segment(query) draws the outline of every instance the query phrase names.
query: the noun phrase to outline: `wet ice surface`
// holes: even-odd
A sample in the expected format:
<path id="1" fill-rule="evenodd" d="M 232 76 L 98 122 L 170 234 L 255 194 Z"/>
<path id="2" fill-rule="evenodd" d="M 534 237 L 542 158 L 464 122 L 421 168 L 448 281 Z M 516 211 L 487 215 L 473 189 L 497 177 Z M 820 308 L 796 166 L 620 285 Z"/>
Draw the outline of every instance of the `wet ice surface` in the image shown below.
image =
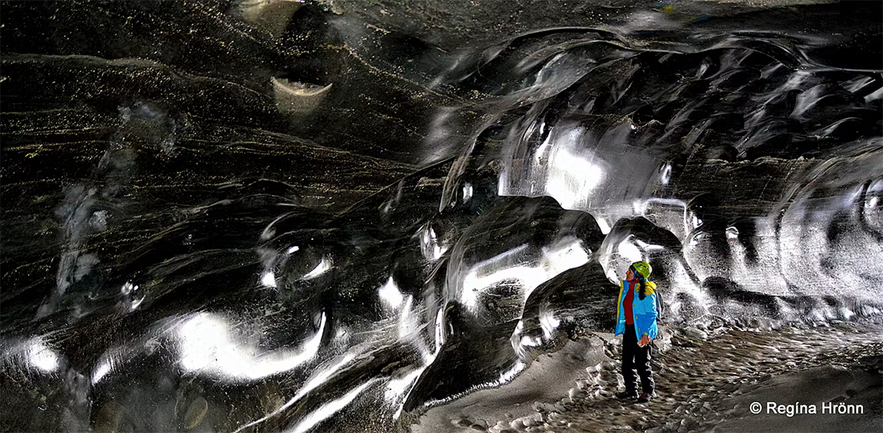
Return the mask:
<path id="1" fill-rule="evenodd" d="M 423 415 L 473 399 L 499 411 L 508 397 L 491 391 L 534 380 L 521 404 L 530 407 L 534 395 L 584 397 L 567 362 L 594 358 L 601 346 L 568 341 L 612 329 L 617 279 L 632 260 L 648 260 L 666 304 L 666 322 L 673 325 L 820 323 L 880 316 L 881 303 L 874 288 L 883 284 L 883 66 L 881 65 L 879 5 L 809 5 L 761 10 L 712 5 L 610 3 L 571 11 L 564 3 L 540 8 L 511 3 L 499 10 L 460 8 L 454 2 L 444 19 L 431 25 L 409 18 L 422 2 L 389 9 L 352 7 L 348 2 L 301 5 L 288 2 L 3 2 L 2 52 L 2 423 L 22 431 L 407 431 Z M 569 415 L 577 427 L 596 415 L 609 423 L 609 404 L 600 399 Z M 734 360 L 752 357 L 751 336 L 732 339 Z M 521 6 L 526 14 L 494 27 L 495 14 Z M 565 371 L 566 383 L 543 384 L 543 371 Z M 555 354 L 565 357 L 557 370 L 541 360 Z M 636 429 L 671 419 L 629 420 Z M 692 348 L 671 351 L 674 365 Z"/>

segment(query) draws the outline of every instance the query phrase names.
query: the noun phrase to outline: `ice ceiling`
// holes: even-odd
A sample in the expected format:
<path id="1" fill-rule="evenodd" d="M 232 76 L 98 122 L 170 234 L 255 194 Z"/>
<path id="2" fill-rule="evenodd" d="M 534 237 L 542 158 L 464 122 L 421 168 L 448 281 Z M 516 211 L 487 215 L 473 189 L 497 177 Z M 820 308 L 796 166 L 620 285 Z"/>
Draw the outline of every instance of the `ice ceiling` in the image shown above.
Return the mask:
<path id="1" fill-rule="evenodd" d="M 880 314 L 883 252 L 883 70 L 880 4 L 783 1 L 747 5 L 724 2 L 503 2 L 182 0 L 177 1 L 2 2 L 0 97 L 2 112 L 2 258 L 0 327 L 2 424 L 24 431 L 387 431 L 407 428 L 409 416 L 473 390 L 506 382 L 529 366 L 535 355 L 578 332 L 612 329 L 615 282 L 632 260 L 649 260 L 665 301 L 667 320 L 828 320 Z"/>

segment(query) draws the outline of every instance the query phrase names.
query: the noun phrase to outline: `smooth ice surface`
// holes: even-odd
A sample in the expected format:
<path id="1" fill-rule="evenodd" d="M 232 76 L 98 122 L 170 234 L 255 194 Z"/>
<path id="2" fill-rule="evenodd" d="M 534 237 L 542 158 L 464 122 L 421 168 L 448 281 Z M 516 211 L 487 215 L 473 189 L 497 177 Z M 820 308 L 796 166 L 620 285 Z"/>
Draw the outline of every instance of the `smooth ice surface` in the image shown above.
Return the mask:
<path id="1" fill-rule="evenodd" d="M 883 277 L 883 60 L 880 4 L 800 1 L 731 2 L 490 2 L 232 1 L 2 1 L 0 97 L 2 112 L 0 306 L 0 424 L 21 431 L 405 431 L 421 411 L 482 389 L 513 382 L 543 353 L 558 350 L 569 336 L 612 330 L 617 280 L 633 260 L 650 261 L 671 324 L 714 320 L 822 321 L 882 314 L 878 291 Z"/>

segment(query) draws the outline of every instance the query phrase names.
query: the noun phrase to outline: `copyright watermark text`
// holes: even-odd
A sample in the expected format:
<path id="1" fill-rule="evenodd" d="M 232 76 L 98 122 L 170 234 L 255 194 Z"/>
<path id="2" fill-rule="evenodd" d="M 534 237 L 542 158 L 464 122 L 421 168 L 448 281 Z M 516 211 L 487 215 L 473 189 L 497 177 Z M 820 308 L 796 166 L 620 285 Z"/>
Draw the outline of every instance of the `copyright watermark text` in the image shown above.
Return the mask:
<path id="1" fill-rule="evenodd" d="M 761 414 L 762 412 L 771 415 L 783 415 L 787 417 L 792 417 L 796 415 L 810 415 L 821 414 L 828 415 L 837 414 L 841 415 L 864 414 L 864 407 L 860 404 L 853 404 L 826 402 L 815 404 L 805 404 L 798 402 L 787 404 L 781 404 L 769 401 L 764 404 L 760 402 L 753 402 L 749 405 L 749 409 L 752 414 Z"/>

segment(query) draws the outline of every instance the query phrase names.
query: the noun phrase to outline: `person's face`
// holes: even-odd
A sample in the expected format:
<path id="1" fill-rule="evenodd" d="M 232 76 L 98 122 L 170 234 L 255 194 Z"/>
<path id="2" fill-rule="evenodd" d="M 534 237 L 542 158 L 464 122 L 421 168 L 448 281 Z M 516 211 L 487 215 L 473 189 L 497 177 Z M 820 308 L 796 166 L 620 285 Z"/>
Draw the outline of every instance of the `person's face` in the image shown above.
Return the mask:
<path id="1" fill-rule="evenodd" d="M 626 281 L 632 282 L 633 281 L 635 276 L 633 271 L 630 269 L 629 269 L 626 274 Z"/>

